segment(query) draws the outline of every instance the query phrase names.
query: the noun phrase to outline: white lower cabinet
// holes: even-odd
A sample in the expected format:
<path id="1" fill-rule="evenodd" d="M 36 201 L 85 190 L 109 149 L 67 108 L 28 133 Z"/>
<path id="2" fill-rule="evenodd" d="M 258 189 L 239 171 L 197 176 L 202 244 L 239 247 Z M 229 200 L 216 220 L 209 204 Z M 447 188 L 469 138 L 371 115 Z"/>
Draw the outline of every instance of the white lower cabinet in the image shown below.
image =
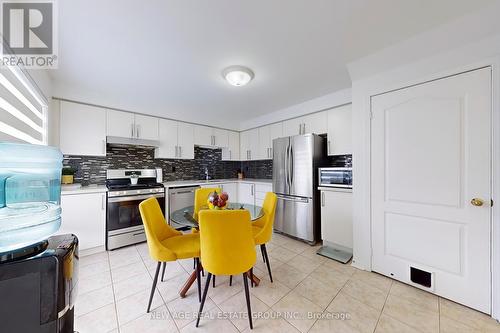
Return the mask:
<path id="1" fill-rule="evenodd" d="M 265 197 L 267 193 L 272 191 L 272 184 L 266 184 L 256 183 L 255 186 L 255 205 L 260 206 L 262 207 L 264 202 Z"/>
<path id="2" fill-rule="evenodd" d="M 337 189 L 333 190 L 325 190 L 321 191 L 321 232 L 323 243 L 332 247 L 348 250 L 352 250 L 353 244 L 352 211 L 352 190 L 348 189 Z"/>
<path id="3" fill-rule="evenodd" d="M 254 205 L 255 203 L 255 184 L 249 183 L 238 183 L 238 202 L 246 204 L 249 204 Z"/>
<path id="4" fill-rule="evenodd" d="M 227 193 L 229 197 L 229 202 L 239 202 L 238 189 L 238 183 L 232 182 L 230 183 L 224 183 L 219 185 L 222 191 Z"/>
<path id="5" fill-rule="evenodd" d="M 103 246 L 105 245 L 105 232 L 106 210 L 106 193 L 87 193 L 83 194 L 61 195 L 61 202 L 62 213 L 61 217 L 62 221 L 58 234 L 73 233 L 79 238 L 79 249 L 82 250 Z"/>

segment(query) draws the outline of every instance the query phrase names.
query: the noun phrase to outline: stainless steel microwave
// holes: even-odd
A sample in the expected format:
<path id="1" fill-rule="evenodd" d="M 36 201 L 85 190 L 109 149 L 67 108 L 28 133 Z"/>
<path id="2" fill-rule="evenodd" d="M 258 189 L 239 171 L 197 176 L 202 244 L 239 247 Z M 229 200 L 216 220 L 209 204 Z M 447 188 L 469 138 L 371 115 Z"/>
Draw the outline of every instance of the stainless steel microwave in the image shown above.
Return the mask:
<path id="1" fill-rule="evenodd" d="M 344 167 L 326 167 L 318 169 L 319 179 L 319 186 L 326 187 L 331 187 L 352 188 L 352 168 Z"/>

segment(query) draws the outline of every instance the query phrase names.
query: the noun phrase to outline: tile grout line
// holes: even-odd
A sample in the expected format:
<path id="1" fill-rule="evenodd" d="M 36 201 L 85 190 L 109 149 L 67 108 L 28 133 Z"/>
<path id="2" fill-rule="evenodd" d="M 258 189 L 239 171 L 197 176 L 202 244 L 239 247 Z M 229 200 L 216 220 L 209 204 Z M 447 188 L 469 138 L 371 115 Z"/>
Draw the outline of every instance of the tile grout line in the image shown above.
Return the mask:
<path id="1" fill-rule="evenodd" d="M 117 303 L 116 298 L 113 280 L 113 274 L 111 270 L 111 265 L 108 251 L 107 250 L 108 264 L 110 269 L 109 274 L 110 272 L 111 286 L 113 294 L 113 304 L 115 312 L 117 329 L 118 333 L 120 333 L 120 327 L 118 319 L 118 315 L 116 303 Z"/>
<path id="2" fill-rule="evenodd" d="M 177 332 L 180 332 L 180 329 L 175 321 L 169 308 L 158 287 L 159 286 L 156 286 L 155 291 L 155 293 L 158 292 L 169 315 L 172 320 L 172 321 L 175 326 Z M 153 276 L 152 276 L 150 271 L 147 266 L 146 262 L 144 262 L 144 258 L 139 254 L 141 258 L 141 260 L 145 266 L 149 276 L 153 279 Z M 179 264 L 184 271 L 185 271 L 184 267 L 180 264 Z"/>
<path id="3" fill-rule="evenodd" d="M 386 296 L 385 301 L 384 299 L 384 304 L 381 310 L 380 311 L 377 321 L 377 322 L 374 328 L 373 332 L 375 332 L 379 324 L 380 320 L 381 317 L 384 309 L 387 302 L 388 297 L 389 298 L 391 290 L 394 284 L 392 280 L 391 279 L 391 284 Z"/>

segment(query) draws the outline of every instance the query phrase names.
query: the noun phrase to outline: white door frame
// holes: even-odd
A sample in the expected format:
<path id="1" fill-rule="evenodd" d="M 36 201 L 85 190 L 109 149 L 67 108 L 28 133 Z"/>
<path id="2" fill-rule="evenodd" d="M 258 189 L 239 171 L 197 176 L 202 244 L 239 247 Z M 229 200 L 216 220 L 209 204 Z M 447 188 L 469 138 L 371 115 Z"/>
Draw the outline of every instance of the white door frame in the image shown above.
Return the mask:
<path id="1" fill-rule="evenodd" d="M 356 254 L 352 265 L 369 270 L 372 270 L 372 242 L 371 197 L 371 100 L 373 96 L 411 86 L 416 85 L 484 67 L 491 67 L 492 73 L 492 122 L 491 126 L 492 134 L 492 159 L 491 163 L 492 177 L 492 184 L 491 191 L 494 204 L 492 208 L 491 223 L 491 272 L 492 290 L 491 301 L 492 317 L 498 320 L 500 319 L 500 171 L 495 174 L 495 170 L 500 170 L 500 57 L 485 59 L 475 63 L 443 71 L 411 80 L 402 79 L 395 83 L 368 84 L 368 88 L 361 85 L 362 100 L 359 100 L 362 118 L 357 119 L 361 121 L 362 135 L 357 145 L 363 143 L 363 150 L 358 152 L 365 167 L 361 167 L 355 177 L 354 189 L 356 190 L 356 177 L 361 186 L 358 204 L 364 207 L 357 218 L 364 220 L 363 225 L 354 226 L 354 232 L 359 233 L 362 228 L 370 226 L 369 235 L 362 235 L 359 240 L 369 241 L 370 249 L 362 249 L 364 253 L 359 253 L 360 260 L 356 260 Z M 354 155 L 354 164 L 358 163 Z"/>

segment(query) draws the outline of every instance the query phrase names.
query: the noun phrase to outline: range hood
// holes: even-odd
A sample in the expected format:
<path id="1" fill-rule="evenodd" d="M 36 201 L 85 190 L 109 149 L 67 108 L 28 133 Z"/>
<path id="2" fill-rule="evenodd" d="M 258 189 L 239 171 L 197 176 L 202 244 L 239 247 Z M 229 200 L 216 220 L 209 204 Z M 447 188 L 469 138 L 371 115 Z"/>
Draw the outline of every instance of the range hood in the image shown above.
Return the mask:
<path id="1" fill-rule="evenodd" d="M 155 148 L 160 146 L 160 142 L 156 140 L 137 139 L 112 136 L 107 136 L 107 144 L 118 146 L 135 146 L 151 148 Z"/>

